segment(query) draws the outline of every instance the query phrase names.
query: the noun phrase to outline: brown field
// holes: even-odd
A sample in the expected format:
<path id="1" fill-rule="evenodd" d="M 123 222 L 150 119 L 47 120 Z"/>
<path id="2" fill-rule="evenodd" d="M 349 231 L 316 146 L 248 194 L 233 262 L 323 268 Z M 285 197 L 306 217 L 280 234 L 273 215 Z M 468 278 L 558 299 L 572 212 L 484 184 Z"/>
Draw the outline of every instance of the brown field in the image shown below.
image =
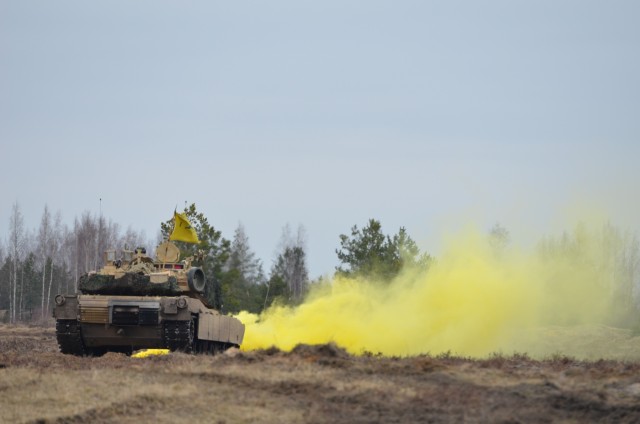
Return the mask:
<path id="1" fill-rule="evenodd" d="M 640 422 L 640 363 L 609 360 L 581 361 L 559 356 L 540 361 L 521 355 L 474 360 L 449 356 L 422 356 L 410 358 L 355 357 L 332 345 L 299 346 L 290 353 L 273 350 L 250 352 L 231 351 L 214 357 L 174 354 L 137 359 L 113 352 L 97 358 L 79 358 L 58 353 L 53 330 L 34 327 L 0 325 L 0 422 L 80 423 L 91 422 L 205 422 L 222 423 L 265 422 L 328 422 L 335 423 L 374 422 L 576 422 Z"/>

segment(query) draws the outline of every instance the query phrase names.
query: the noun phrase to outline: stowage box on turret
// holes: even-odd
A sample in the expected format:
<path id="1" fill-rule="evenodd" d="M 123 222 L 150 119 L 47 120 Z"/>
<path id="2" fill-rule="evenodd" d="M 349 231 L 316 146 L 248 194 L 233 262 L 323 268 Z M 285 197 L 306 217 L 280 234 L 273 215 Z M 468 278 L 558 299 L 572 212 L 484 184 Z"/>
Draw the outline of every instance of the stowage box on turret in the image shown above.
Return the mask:
<path id="1" fill-rule="evenodd" d="M 109 351 L 130 352 L 137 349 L 162 348 L 190 353 L 215 353 L 231 347 L 239 347 L 244 337 L 244 325 L 236 318 L 224 315 L 211 308 L 204 295 L 206 279 L 202 269 L 191 265 L 193 258 L 187 258 L 181 262 L 179 249 L 170 241 L 162 244 L 157 248 L 155 261 L 151 259 L 143 248 L 123 252 L 119 258 L 114 250 L 105 252 L 104 266 L 101 270 L 82 276 L 78 282 L 78 293 L 74 295 L 56 295 L 55 300 L 56 335 L 61 352 L 76 355 L 100 354 Z"/>

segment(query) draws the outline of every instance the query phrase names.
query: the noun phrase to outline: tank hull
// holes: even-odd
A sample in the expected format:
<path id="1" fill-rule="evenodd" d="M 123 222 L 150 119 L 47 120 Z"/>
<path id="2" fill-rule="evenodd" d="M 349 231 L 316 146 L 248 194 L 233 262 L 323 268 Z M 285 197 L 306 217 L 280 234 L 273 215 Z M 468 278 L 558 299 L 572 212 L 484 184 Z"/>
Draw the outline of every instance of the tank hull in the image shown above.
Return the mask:
<path id="1" fill-rule="evenodd" d="M 57 322 L 56 332 L 61 352 L 79 355 L 102 353 L 106 351 L 130 351 L 147 348 L 165 348 L 175 351 L 206 353 L 215 353 L 241 344 L 244 336 L 244 325 L 237 319 L 208 308 L 198 299 L 185 296 L 122 296 L 77 294 L 57 297 L 54 313 Z"/>

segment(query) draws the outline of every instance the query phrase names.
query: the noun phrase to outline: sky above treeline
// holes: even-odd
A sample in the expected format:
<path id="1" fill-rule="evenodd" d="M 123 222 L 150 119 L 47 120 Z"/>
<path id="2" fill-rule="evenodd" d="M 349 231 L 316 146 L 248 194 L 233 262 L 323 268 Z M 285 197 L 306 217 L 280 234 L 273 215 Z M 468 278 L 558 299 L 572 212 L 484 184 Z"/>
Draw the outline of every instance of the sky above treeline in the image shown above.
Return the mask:
<path id="1" fill-rule="evenodd" d="M 28 228 L 37 228 L 45 203 L 54 211 L 60 210 L 67 225 L 85 209 L 145 233 L 154 240 L 161 221 L 171 218 L 174 208 L 193 202 L 228 239 L 241 221 L 254 250 L 269 269 L 284 224 L 305 226 L 311 277 L 334 271 L 339 234 L 376 217 L 388 234 L 403 226 L 424 250 L 437 254 L 444 236 L 473 224 L 484 231 L 497 222 L 510 230 L 513 239 L 528 242 L 571 225 L 582 216 L 606 217 L 623 228 L 639 230 L 640 121 L 640 3 L 633 1 L 298 1 L 28 1 L 0 1 L 0 238 L 7 236 L 12 203 L 19 202 Z"/>

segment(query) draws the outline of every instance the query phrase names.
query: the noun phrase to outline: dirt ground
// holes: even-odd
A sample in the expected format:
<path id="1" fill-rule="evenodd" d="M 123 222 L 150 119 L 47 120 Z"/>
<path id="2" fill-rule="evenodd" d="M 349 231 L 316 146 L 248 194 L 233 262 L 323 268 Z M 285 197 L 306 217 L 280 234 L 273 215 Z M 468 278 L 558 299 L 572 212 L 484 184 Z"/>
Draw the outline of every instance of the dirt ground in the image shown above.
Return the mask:
<path id="1" fill-rule="evenodd" d="M 478 422 L 531 423 L 640 422 L 640 363 L 605 360 L 581 361 L 559 356 L 543 361 L 532 360 L 525 355 L 474 360 L 449 356 L 420 356 L 411 358 L 353 357 L 334 345 L 299 346 L 287 354 L 276 349 L 252 352 L 231 351 L 214 357 L 176 354 L 138 359 L 114 353 L 94 358 L 80 358 L 58 353 L 53 330 L 35 327 L 0 325 L 0 422 L 74 423 L 201 422 L 211 423 L 280 422 L 320 422 L 343 423 L 374 422 Z"/>

